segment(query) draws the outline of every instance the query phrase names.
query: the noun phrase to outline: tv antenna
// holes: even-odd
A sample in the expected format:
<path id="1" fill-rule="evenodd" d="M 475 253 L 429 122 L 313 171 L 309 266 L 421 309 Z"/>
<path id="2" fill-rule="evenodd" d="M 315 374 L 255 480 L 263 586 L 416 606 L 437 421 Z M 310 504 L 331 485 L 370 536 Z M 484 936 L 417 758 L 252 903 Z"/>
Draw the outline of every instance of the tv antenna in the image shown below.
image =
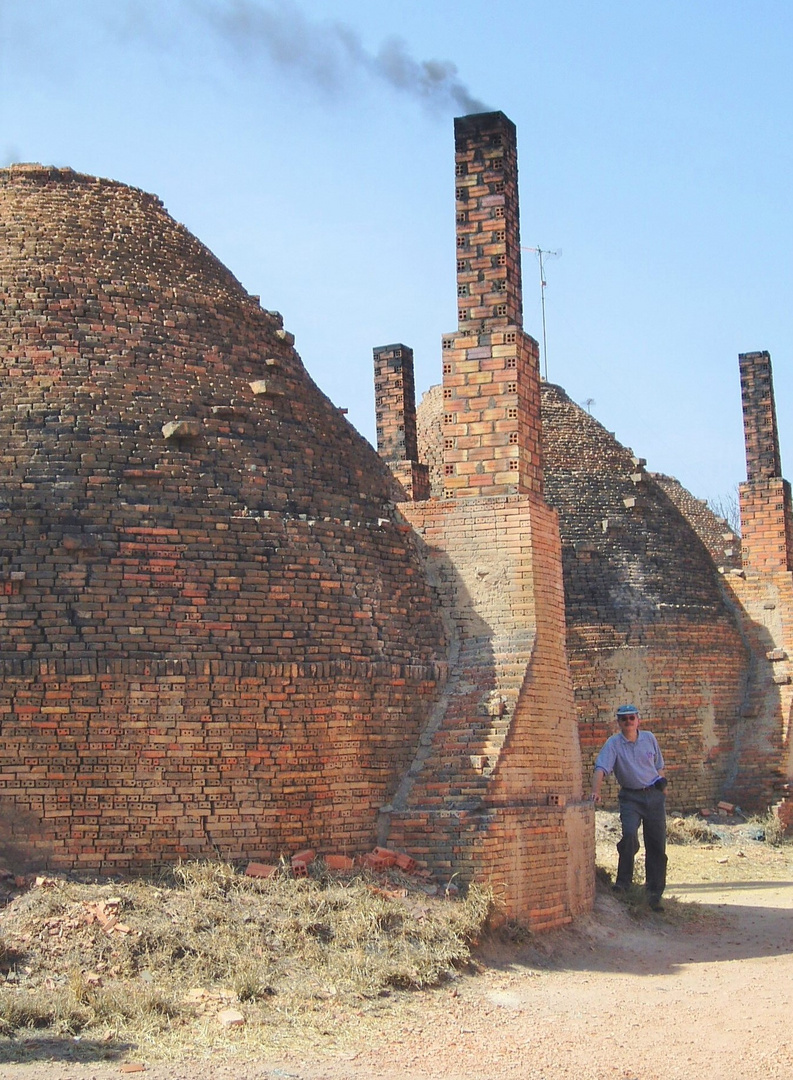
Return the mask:
<path id="1" fill-rule="evenodd" d="M 548 257 L 560 257 L 562 253 L 561 249 L 557 250 L 542 249 L 539 245 L 536 247 L 526 247 L 522 250 L 530 251 L 538 256 L 541 290 L 542 333 L 543 339 L 543 366 L 544 372 L 543 376 L 546 382 L 548 379 L 547 352 L 546 316 L 545 295 L 546 281 L 544 267 L 544 259 Z"/>

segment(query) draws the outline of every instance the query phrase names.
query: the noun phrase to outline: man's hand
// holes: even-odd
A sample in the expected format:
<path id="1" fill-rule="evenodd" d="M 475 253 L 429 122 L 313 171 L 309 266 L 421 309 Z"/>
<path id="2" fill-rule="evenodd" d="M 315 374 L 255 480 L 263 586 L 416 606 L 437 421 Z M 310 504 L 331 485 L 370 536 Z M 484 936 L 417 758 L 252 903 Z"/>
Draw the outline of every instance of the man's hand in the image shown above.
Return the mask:
<path id="1" fill-rule="evenodd" d="M 591 796 L 592 800 L 596 805 L 602 801 L 601 792 L 601 787 L 605 773 L 600 769 L 596 769 L 592 781 Z"/>

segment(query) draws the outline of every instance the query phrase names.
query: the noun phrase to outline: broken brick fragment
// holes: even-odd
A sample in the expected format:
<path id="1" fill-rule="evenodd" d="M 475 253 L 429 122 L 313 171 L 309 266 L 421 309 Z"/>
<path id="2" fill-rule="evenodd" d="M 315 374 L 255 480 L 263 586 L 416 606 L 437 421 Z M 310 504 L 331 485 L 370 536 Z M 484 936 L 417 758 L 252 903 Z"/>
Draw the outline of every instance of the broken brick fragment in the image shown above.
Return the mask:
<path id="1" fill-rule="evenodd" d="M 351 870 L 354 866 L 354 859 L 345 855 L 329 854 L 322 857 L 327 869 L 334 871 L 344 871 Z"/>
<path id="2" fill-rule="evenodd" d="M 298 852 L 292 856 L 292 863 L 301 862 L 308 865 L 314 861 L 316 857 L 316 852 L 312 849 L 307 849 Z"/>
<path id="3" fill-rule="evenodd" d="M 367 853 L 358 858 L 359 865 L 373 872 L 378 873 L 385 871 L 392 864 L 387 860 L 377 856 L 372 853 Z"/>
<path id="4" fill-rule="evenodd" d="M 387 848 L 383 848 L 378 846 L 373 849 L 372 855 L 386 862 L 387 865 L 394 865 L 397 860 L 397 853 Z"/>
<path id="5" fill-rule="evenodd" d="M 410 875 L 415 873 L 418 868 L 418 862 L 406 853 L 397 852 L 395 862 L 396 866 L 406 874 Z"/>
<path id="6" fill-rule="evenodd" d="M 246 876 L 264 879 L 272 877 L 277 872 L 277 866 L 270 864 L 266 864 L 258 862 L 252 861 L 248 865 L 245 871 Z"/>

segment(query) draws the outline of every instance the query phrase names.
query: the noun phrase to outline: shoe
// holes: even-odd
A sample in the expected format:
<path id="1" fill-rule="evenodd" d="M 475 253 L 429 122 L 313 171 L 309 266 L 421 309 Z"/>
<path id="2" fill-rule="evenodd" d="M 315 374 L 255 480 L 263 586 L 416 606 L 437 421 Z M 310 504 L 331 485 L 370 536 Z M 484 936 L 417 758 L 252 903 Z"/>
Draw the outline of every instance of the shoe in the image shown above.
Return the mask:
<path id="1" fill-rule="evenodd" d="M 624 885 L 616 883 L 612 885 L 612 892 L 619 894 L 624 894 L 629 891 L 629 887 Z"/>
<path id="2" fill-rule="evenodd" d="M 664 907 L 660 898 L 656 897 L 650 897 L 648 902 L 651 910 L 655 912 L 664 912 Z"/>

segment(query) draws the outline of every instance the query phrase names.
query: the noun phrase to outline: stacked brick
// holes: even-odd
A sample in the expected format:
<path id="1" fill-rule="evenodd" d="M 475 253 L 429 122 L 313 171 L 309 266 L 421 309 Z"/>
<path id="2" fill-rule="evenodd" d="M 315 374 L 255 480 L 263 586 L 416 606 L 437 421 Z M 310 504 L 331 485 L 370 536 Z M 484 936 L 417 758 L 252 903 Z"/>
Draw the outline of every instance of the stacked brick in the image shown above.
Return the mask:
<path id="1" fill-rule="evenodd" d="M 418 462 L 413 351 L 402 343 L 374 348 L 376 424 L 378 452 L 402 487 L 403 497 L 416 501 L 429 498 L 429 483 L 427 466 Z"/>
<path id="2" fill-rule="evenodd" d="M 448 499 L 506 495 L 541 491 L 538 344 L 522 331 L 522 315 L 516 133 L 514 126 L 503 113 L 493 112 L 455 119 L 455 135 L 458 331 L 443 337 L 443 441 L 444 497 Z"/>
<path id="3" fill-rule="evenodd" d="M 740 354 L 739 360 L 747 466 L 747 481 L 739 487 L 743 546 L 743 565 L 745 569 L 769 573 L 793 570 L 793 514 L 790 485 L 782 477 L 770 355 L 767 351 Z"/>
<path id="4" fill-rule="evenodd" d="M 119 184 L 39 165 L 0 170 L 0 580 L 0 726 L 0 828 L 9 840 L 34 840 L 53 866 L 118 870 L 201 853 L 272 860 L 284 850 L 370 847 L 378 808 L 395 790 L 445 675 L 445 634 L 413 540 L 394 512 L 390 472 L 309 378 L 277 313 L 267 312 L 199 242 L 168 216 L 157 198 Z"/>

